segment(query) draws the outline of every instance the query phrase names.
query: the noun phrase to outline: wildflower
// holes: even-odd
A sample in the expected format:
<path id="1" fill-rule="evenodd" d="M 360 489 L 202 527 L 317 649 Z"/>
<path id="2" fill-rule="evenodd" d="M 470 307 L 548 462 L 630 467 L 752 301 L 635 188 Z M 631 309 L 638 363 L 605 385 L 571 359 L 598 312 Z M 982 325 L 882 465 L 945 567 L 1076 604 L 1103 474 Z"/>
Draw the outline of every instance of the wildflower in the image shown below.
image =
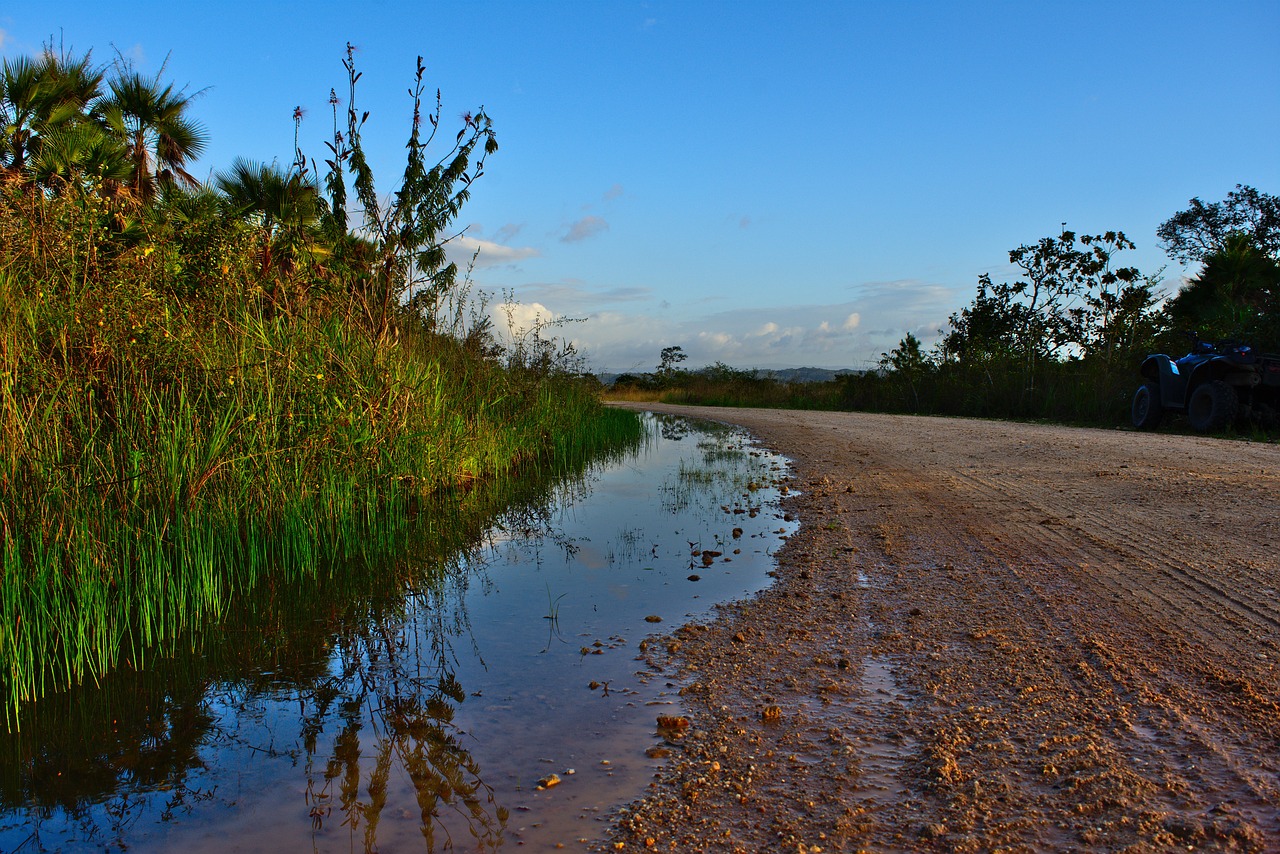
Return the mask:
<path id="1" fill-rule="evenodd" d="M 323 373 L 318 373 L 315 375 L 317 380 L 323 380 L 324 376 Z"/>

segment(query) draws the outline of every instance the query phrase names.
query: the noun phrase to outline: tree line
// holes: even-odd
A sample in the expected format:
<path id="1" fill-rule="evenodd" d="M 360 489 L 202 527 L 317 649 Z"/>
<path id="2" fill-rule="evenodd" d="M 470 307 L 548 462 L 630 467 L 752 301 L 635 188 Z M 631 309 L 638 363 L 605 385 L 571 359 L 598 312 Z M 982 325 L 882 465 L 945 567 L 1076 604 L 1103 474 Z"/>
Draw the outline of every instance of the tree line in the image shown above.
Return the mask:
<path id="1" fill-rule="evenodd" d="M 1051 419 L 1100 424 L 1121 423 L 1136 381 L 1136 367 L 1149 352 L 1184 353 L 1195 339 L 1244 341 L 1261 351 L 1280 350 L 1280 199 L 1240 184 L 1221 202 L 1206 203 L 1197 198 L 1158 227 L 1157 235 L 1170 258 L 1200 268 L 1175 295 L 1163 301 L 1158 292 L 1162 271 L 1147 275 L 1119 260 L 1135 244 L 1121 231 L 1079 235 L 1069 230 L 1011 250 L 1008 258 L 1020 273 L 1013 282 L 997 282 L 984 273 L 972 302 L 951 316 L 938 344 L 928 352 L 912 333 L 882 357 L 877 370 L 847 380 L 846 403 L 854 407 L 955 414 Z"/>

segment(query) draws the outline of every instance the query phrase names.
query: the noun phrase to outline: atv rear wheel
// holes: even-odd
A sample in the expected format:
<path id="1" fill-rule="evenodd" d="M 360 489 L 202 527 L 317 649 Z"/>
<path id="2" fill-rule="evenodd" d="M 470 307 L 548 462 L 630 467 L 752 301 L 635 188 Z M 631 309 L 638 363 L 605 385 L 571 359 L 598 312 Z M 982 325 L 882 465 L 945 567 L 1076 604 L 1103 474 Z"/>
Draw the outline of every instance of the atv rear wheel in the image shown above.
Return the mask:
<path id="1" fill-rule="evenodd" d="M 1192 427 L 1199 432 L 1206 433 L 1219 431 L 1236 420 L 1238 409 L 1238 396 L 1234 388 L 1221 380 L 1215 380 L 1198 385 L 1192 393 L 1188 405 L 1187 414 L 1188 420 Z"/>
<path id="2" fill-rule="evenodd" d="M 1131 414 L 1132 422 L 1135 428 L 1143 430 L 1154 430 L 1158 428 L 1163 416 L 1163 409 L 1160 398 L 1160 389 L 1158 383 L 1147 383 L 1138 388 L 1132 400 Z"/>

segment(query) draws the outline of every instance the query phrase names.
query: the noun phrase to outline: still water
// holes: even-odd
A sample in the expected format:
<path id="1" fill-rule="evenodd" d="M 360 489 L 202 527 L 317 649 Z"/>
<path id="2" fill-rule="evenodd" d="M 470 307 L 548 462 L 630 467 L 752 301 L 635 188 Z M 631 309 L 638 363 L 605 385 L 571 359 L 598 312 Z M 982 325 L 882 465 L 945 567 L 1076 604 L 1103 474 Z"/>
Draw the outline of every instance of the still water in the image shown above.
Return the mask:
<path id="1" fill-rule="evenodd" d="M 707 616 L 716 603 L 746 596 L 766 586 L 775 551 L 795 527 L 776 508 L 785 464 L 730 427 L 647 415 L 648 437 L 641 448 L 566 480 L 533 488 L 482 525 L 442 508 L 423 509 L 428 536 L 397 559 L 375 566 L 342 566 L 313 582 L 272 585 L 238 606 L 222 625 L 192 641 L 188 652 L 42 702 L 25 711 L 21 733 L 0 736 L 0 851 L 385 852 L 584 849 L 612 809 L 641 795 L 660 762 L 644 755 L 656 743 L 655 716 L 679 711 L 675 686 L 637 660 L 641 640 Z"/>

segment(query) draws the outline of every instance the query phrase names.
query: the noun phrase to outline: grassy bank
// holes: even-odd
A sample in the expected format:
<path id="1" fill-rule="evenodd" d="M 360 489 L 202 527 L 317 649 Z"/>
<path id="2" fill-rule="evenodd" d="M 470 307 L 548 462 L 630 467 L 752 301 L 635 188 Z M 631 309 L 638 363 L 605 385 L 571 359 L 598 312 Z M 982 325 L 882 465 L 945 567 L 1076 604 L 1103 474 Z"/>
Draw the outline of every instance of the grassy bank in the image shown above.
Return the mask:
<path id="1" fill-rule="evenodd" d="M 481 339 L 435 334 L 430 325 L 407 316 L 371 329 L 351 292 L 362 280 L 337 264 L 300 263 L 288 269 L 262 266 L 256 232 L 229 218 L 184 219 L 172 210 L 135 217 L 126 200 L 68 187 L 64 194 L 33 193 L 16 184 L 6 188 L 0 204 L 0 638 L 4 716 L 11 723 L 19 704 L 126 664 L 136 667 L 225 611 L 229 601 L 270 573 L 303 578 L 325 560 L 392 541 L 421 497 L 481 479 L 517 476 L 529 463 L 601 447 L 640 430 L 632 415 L 603 409 L 591 388 L 560 367 L 521 353 L 499 353 Z"/>

